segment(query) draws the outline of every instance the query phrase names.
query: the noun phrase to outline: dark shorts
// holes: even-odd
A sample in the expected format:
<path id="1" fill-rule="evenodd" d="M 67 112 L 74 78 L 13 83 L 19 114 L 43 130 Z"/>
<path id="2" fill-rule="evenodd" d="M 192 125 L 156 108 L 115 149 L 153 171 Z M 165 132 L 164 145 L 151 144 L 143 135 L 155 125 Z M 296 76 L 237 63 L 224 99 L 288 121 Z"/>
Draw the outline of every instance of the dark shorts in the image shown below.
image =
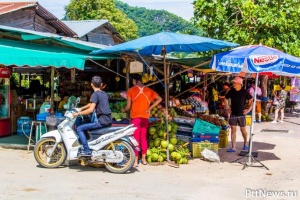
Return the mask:
<path id="1" fill-rule="evenodd" d="M 244 116 L 239 116 L 231 115 L 229 120 L 229 124 L 233 126 L 237 126 L 237 125 L 241 127 L 245 127 L 246 125 L 246 117 Z"/>

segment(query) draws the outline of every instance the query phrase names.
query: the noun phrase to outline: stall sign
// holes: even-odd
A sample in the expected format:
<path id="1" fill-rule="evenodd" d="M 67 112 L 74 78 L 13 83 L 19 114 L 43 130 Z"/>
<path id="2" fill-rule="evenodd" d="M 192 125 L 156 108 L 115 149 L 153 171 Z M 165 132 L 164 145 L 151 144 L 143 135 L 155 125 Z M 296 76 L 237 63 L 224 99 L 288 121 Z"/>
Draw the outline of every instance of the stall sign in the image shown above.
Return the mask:
<path id="1" fill-rule="evenodd" d="M 0 68 L 0 78 L 10 78 L 10 69 L 8 68 Z"/>
<path id="2" fill-rule="evenodd" d="M 135 61 L 133 62 L 131 62 L 130 65 L 130 73 L 139 73 L 143 72 L 143 64 L 141 62 Z"/>

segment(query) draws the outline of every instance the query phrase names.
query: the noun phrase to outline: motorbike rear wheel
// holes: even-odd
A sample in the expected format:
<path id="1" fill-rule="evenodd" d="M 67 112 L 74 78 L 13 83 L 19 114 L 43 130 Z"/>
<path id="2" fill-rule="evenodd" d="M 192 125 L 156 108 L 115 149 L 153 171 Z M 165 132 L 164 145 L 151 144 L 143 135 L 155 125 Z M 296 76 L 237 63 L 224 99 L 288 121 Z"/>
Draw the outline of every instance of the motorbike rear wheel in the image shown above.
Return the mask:
<path id="1" fill-rule="evenodd" d="M 44 138 L 37 142 L 36 146 L 35 144 L 34 152 L 34 156 L 37 162 L 44 167 L 49 168 L 54 168 L 58 167 L 63 164 L 66 158 L 66 150 L 63 144 L 64 143 L 59 143 L 54 151 L 53 155 L 50 158 L 50 154 L 56 142 L 55 139 L 51 138 Z"/>
<path id="2" fill-rule="evenodd" d="M 118 163 L 106 163 L 105 166 L 110 172 L 117 173 L 125 173 L 130 169 L 131 169 L 134 163 L 135 159 L 135 154 L 133 149 L 131 145 L 124 141 L 115 141 L 106 146 L 106 150 L 112 150 L 114 146 L 114 148 L 115 150 L 120 151 L 123 153 L 124 157 L 122 162 Z"/>

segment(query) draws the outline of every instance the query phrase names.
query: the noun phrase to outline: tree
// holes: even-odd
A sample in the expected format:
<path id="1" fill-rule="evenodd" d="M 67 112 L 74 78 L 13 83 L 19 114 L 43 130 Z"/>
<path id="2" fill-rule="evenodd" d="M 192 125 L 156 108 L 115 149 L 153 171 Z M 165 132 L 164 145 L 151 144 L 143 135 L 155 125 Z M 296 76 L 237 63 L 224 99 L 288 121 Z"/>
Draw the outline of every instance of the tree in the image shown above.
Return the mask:
<path id="1" fill-rule="evenodd" d="M 226 40 L 238 43 L 242 45 L 255 44 L 261 44 L 279 49 L 285 52 L 300 57 L 300 37 L 299 33 L 300 5 L 298 0 L 217 0 L 207 1 L 205 0 L 194 0 L 194 24 L 198 27 L 203 28 L 204 34 L 209 37 Z"/>
<path id="2" fill-rule="evenodd" d="M 125 40 L 131 40 L 137 38 L 138 27 L 136 25 L 131 19 L 128 19 L 126 15 L 121 11 L 115 7 L 113 0 L 71 0 L 70 4 L 66 6 L 65 11 L 66 9 L 66 16 L 71 20 L 86 20 L 105 19 L 109 21 L 116 29 Z"/>
<path id="3" fill-rule="evenodd" d="M 118 0 L 114 0 L 116 7 L 123 11 L 124 13 L 138 25 L 139 29 L 138 34 L 140 37 L 154 34 L 162 31 L 175 32 L 179 32 L 187 34 L 198 35 L 202 35 L 202 32 L 200 28 L 195 28 L 194 25 L 180 17 L 165 10 L 159 10 L 147 9 L 143 7 L 136 7 L 130 6 L 126 3 L 124 3 Z"/>

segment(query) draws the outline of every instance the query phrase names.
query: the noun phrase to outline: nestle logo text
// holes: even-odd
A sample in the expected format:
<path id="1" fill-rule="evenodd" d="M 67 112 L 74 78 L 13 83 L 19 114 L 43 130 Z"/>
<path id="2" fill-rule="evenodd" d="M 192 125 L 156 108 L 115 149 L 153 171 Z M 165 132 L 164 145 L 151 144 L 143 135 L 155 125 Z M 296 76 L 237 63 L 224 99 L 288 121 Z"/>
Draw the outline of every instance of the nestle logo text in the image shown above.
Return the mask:
<path id="1" fill-rule="evenodd" d="M 273 63 L 277 61 L 278 59 L 278 55 L 261 55 L 259 56 L 252 56 L 250 57 L 255 65 L 263 65 Z"/>

